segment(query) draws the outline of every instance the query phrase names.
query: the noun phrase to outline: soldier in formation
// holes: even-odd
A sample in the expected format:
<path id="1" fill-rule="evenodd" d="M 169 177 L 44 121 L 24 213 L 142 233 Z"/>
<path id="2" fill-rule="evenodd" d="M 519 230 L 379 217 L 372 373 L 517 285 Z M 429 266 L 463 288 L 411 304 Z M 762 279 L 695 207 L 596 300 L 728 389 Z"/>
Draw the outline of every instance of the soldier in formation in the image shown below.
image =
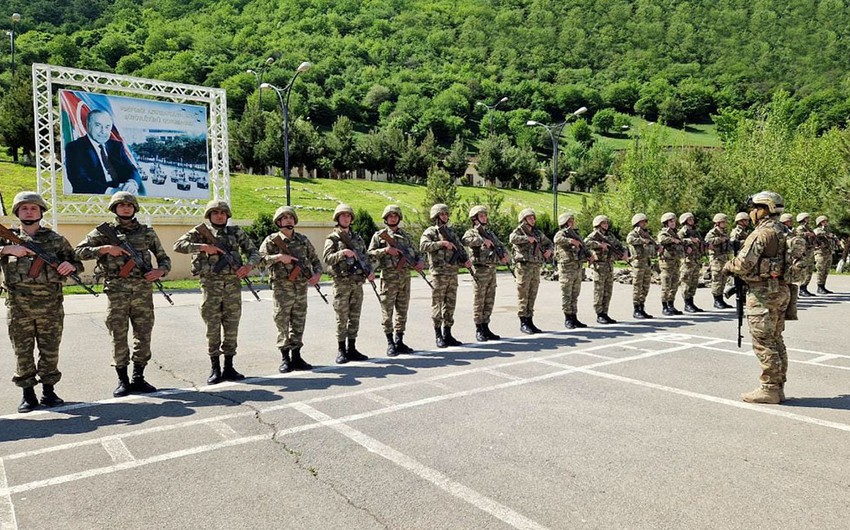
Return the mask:
<path id="1" fill-rule="evenodd" d="M 432 298 L 432 317 L 437 347 L 458 346 L 463 344 L 453 336 L 451 330 L 454 323 L 454 315 L 457 297 L 459 267 L 463 266 L 470 270 L 472 264 L 458 237 L 449 225 L 449 207 L 445 204 L 434 204 L 430 211 L 430 219 L 433 224 L 422 233 L 420 240 L 420 251 L 428 256 L 430 273 L 433 285 Z"/>
<path id="2" fill-rule="evenodd" d="M 302 358 L 303 336 L 306 322 L 308 286 L 317 286 L 322 274 L 322 265 L 312 244 L 307 237 L 295 230 L 298 220 L 297 212 L 291 206 L 280 206 L 275 212 L 273 220 L 279 231 L 266 237 L 260 246 L 261 263 L 269 270 L 270 280 L 274 303 L 274 321 L 278 332 L 276 345 L 281 354 L 282 361 L 279 367 L 280 373 L 286 373 L 296 370 L 309 370 L 314 367 Z"/>
<path id="3" fill-rule="evenodd" d="M 206 326 L 207 350 L 211 364 L 211 371 L 207 380 L 208 384 L 216 384 L 222 381 L 242 380 L 244 376 L 234 369 L 233 362 L 237 349 L 238 329 L 242 311 L 242 279 L 247 278 L 253 268 L 259 264 L 260 256 L 255 245 L 244 231 L 238 226 L 227 226 L 231 215 L 229 203 L 215 199 L 207 203 L 203 217 L 210 225 L 202 224 L 183 235 L 175 243 L 173 248 L 177 253 L 192 254 L 192 275 L 198 276 L 202 298 L 200 308 L 201 316 Z M 222 354 L 224 358 L 224 370 L 221 366 Z"/>
<path id="4" fill-rule="evenodd" d="M 336 314 L 338 351 L 336 363 L 343 364 L 353 360 L 365 360 L 369 358 L 356 349 L 356 340 L 359 330 L 360 317 L 363 301 L 363 285 L 367 280 L 374 283 L 374 274 L 365 255 L 367 249 L 364 240 L 350 228 L 354 218 L 353 209 L 346 204 L 339 204 L 335 209 L 333 217 L 336 227 L 326 238 L 322 256 L 323 261 L 333 279 L 334 289 L 333 305 Z"/>
<path id="5" fill-rule="evenodd" d="M 731 234 L 731 240 L 734 242 L 738 242 L 737 247 L 739 249 L 751 232 L 749 215 L 745 212 L 738 212 L 735 217 L 735 226 Z"/>
<path id="6" fill-rule="evenodd" d="M 743 402 L 777 404 L 786 399 L 784 391 L 788 365 L 788 358 L 782 334 L 785 327 L 785 315 L 790 295 L 785 279 L 786 255 L 786 230 L 778 219 L 784 209 L 784 201 L 779 194 L 767 190 L 753 195 L 749 200 L 751 207 L 750 216 L 756 228 L 747 238 L 738 254 L 723 267 L 727 272 L 737 275 L 747 283 L 746 313 L 754 351 L 760 363 L 762 372 L 759 381 L 759 386 L 754 391 L 740 395 Z"/>
<path id="7" fill-rule="evenodd" d="M 694 213 L 687 212 L 680 215 L 679 220 L 681 227 L 677 234 L 683 245 L 684 255 L 680 270 L 680 279 L 681 289 L 684 301 L 684 311 L 690 313 L 698 313 L 704 311 L 694 304 L 694 297 L 698 288 L 699 274 L 702 266 L 703 248 L 703 241 L 696 230 Z"/>
<path id="8" fill-rule="evenodd" d="M 516 266 L 518 299 L 518 314 L 521 332 L 527 334 L 542 333 L 540 329 L 536 327 L 533 321 L 535 303 L 538 291 L 542 266 L 552 256 L 553 248 L 552 241 L 536 227 L 536 213 L 529 207 L 520 212 L 518 220 L 519 224 L 510 235 L 510 242 L 513 248 L 513 255 Z"/>
<path id="9" fill-rule="evenodd" d="M 789 302 L 785 314 L 785 320 L 798 320 L 797 307 L 800 286 L 807 273 L 807 263 L 806 259 L 807 245 L 805 237 L 795 232 L 793 223 L 794 219 L 790 213 L 783 213 L 780 217 L 780 222 L 785 226 L 786 234 L 786 267 L 784 276 L 789 289 Z"/>
<path id="10" fill-rule="evenodd" d="M 382 214 L 386 227 L 373 235 L 367 253 L 378 262 L 377 268 L 381 273 L 381 285 L 380 292 L 382 316 L 382 326 L 387 342 L 387 355 L 392 357 L 401 354 L 409 354 L 415 351 L 403 342 L 406 327 L 410 297 L 411 281 L 410 270 L 421 272 L 424 268 L 424 263 L 410 235 L 400 226 L 403 216 L 400 207 L 396 205 L 387 205 Z"/>
<path id="11" fill-rule="evenodd" d="M 634 318 L 639 319 L 650 319 L 655 317 L 645 312 L 645 301 L 649 291 L 652 275 L 652 260 L 656 255 L 656 246 L 655 241 L 647 229 L 648 223 L 648 217 L 643 213 L 638 213 L 631 218 L 632 228 L 626 239 L 629 249 L 631 270 L 632 270 Z"/>
<path id="12" fill-rule="evenodd" d="M 591 253 L 585 245 L 575 225 L 575 216 L 569 212 L 559 215 L 558 221 L 560 229 L 554 236 L 555 258 L 558 264 L 559 281 L 562 295 L 562 308 L 565 318 L 565 327 L 568 329 L 583 328 L 588 326 L 577 319 L 577 304 L 583 278 L 583 265 L 593 260 Z"/>
<path id="13" fill-rule="evenodd" d="M 23 392 L 22 400 L 17 409 L 19 413 L 27 413 L 42 405 L 48 407 L 63 405 L 64 401 L 55 393 L 55 387 L 62 375 L 58 367 L 60 343 L 63 331 L 64 315 L 62 285 L 68 276 L 84 269 L 66 238 L 56 232 L 41 225 L 43 213 L 49 209 L 40 194 L 30 191 L 17 193 L 13 200 L 12 212 L 20 221 L 21 229 L 11 231 L 22 241 L 35 243 L 48 255 L 55 258 L 58 265 L 52 267 L 28 247 L 0 237 L 0 265 L 3 271 L 8 321 L 8 332 L 16 359 L 16 369 L 12 380 Z M 39 382 L 42 386 L 42 396 L 39 402 L 34 388 Z M 38 360 L 33 356 L 37 344 Z"/>
<path id="14" fill-rule="evenodd" d="M 613 287 L 613 264 L 616 259 L 626 257 L 626 252 L 617 238 L 610 231 L 610 219 L 604 215 L 598 215 L 593 220 L 593 230 L 584 240 L 586 247 L 592 251 L 593 259 L 591 266 L 594 272 L 594 309 L 597 315 L 597 324 L 613 324 L 617 322 L 608 315 Z"/>
<path id="15" fill-rule="evenodd" d="M 724 267 L 731 257 L 732 253 L 732 244 L 730 235 L 726 232 L 728 220 L 726 214 L 718 213 L 713 216 L 714 227 L 705 235 L 705 242 L 709 255 L 709 266 L 711 274 L 711 293 L 714 298 L 714 309 L 728 309 L 732 307 L 724 301 L 724 290 L 729 276 Z"/>
<path id="16" fill-rule="evenodd" d="M 113 352 L 113 363 L 120 382 L 112 394 L 116 397 L 125 396 L 132 392 L 141 393 L 155 392 L 156 388 L 145 380 L 144 371 L 151 358 L 151 340 L 155 317 L 151 283 L 157 281 L 171 270 L 171 262 L 153 228 L 140 223 L 135 219 L 140 207 L 137 198 L 129 192 L 119 191 L 112 196 L 108 208 L 115 216 L 115 220 L 102 229 L 94 229 L 74 248 L 79 260 L 96 259 L 95 272 L 103 278 L 104 291 L 108 299 L 106 325 L 112 338 Z M 128 331 L 131 324 L 133 329 L 133 346 L 132 357 L 128 343 Z M 133 363 L 132 382 L 128 374 L 128 367 L 131 359 Z M 118 241 L 111 239 L 109 232 L 118 234 Z M 151 254 L 156 259 L 156 268 L 152 265 Z"/>
<path id="17" fill-rule="evenodd" d="M 838 246 L 838 242 L 836 236 L 828 229 L 829 221 L 827 215 L 820 215 L 816 220 L 814 252 L 815 266 L 817 277 L 817 294 L 833 294 L 833 292 L 827 289 L 825 285 L 832 265 L 834 252 Z"/>
<path id="18" fill-rule="evenodd" d="M 491 340 L 498 340 L 502 337 L 492 332 L 489 327 L 490 320 L 494 305 L 497 282 L 496 277 L 496 269 L 499 264 L 508 264 L 510 259 L 508 252 L 493 231 L 489 229 L 489 212 L 485 206 L 479 205 L 472 207 L 468 213 L 473 227 L 466 231 L 462 239 L 473 266 L 471 273 L 474 279 L 473 290 L 473 317 L 476 330 L 476 340 L 480 342 Z"/>
<path id="19" fill-rule="evenodd" d="M 661 216 L 662 227 L 657 237 L 657 242 L 660 248 L 659 256 L 660 278 L 661 284 L 662 314 L 666 316 L 680 315 L 683 313 L 675 308 L 675 296 L 680 280 L 680 272 L 681 262 L 684 256 L 684 248 L 681 240 L 676 232 L 676 215 L 672 212 L 667 212 Z"/>
<path id="20" fill-rule="evenodd" d="M 805 265 L 806 267 L 804 277 L 800 286 L 798 296 L 810 297 L 815 295 L 808 290 L 808 285 L 811 280 L 815 262 L 815 255 L 816 237 L 809 225 L 810 219 L 810 213 L 802 212 L 796 216 L 797 225 L 794 232 L 805 239 L 806 243 Z"/>

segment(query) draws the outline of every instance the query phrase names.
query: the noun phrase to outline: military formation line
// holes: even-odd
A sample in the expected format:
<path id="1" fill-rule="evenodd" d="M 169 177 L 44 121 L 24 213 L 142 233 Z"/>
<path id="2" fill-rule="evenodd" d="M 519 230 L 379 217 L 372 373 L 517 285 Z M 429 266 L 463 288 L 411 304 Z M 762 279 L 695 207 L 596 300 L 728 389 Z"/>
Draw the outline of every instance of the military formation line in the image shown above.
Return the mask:
<path id="1" fill-rule="evenodd" d="M 475 205 L 468 213 L 473 226 L 460 237 L 449 224 L 450 207 L 438 203 L 430 209 L 430 224 L 417 243 L 401 226 L 404 213 L 394 204 L 383 209 L 384 228 L 375 233 L 368 245 L 351 227 L 355 212 L 343 203 L 333 213 L 335 225 L 319 255 L 307 237 L 297 231 L 298 213 L 290 206 L 278 207 L 273 219 L 278 231 L 265 238 L 258 249 L 241 228 L 228 224 L 232 212 L 226 202 L 214 199 L 207 204 L 203 222 L 178 239 L 173 250 L 192 255 L 192 273 L 200 278 L 202 320 L 205 324 L 210 367 L 209 384 L 245 378 L 234 367 L 241 310 L 243 280 L 257 297 L 249 276 L 256 266 L 269 271 L 282 373 L 313 368 L 302 356 L 308 288 L 313 287 L 328 302 L 318 283 L 324 270 L 332 276 L 339 364 L 369 358 L 356 348 L 366 281 L 380 301 L 388 357 L 414 352 L 404 341 L 410 297 L 411 271 L 420 274 L 432 289 L 432 320 L 437 348 L 462 345 L 452 333 L 460 267 L 469 269 L 474 284 L 473 316 L 478 342 L 500 339 L 490 328 L 499 265 L 508 265 L 516 278 L 519 326 L 524 334 L 540 333 L 533 320 L 542 267 L 554 257 L 558 268 L 566 329 L 587 327 L 577 317 L 577 305 L 585 265 L 593 271 L 593 304 L 599 325 L 617 323 L 609 316 L 615 260 L 628 260 L 633 272 L 633 317 L 651 319 L 645 305 L 655 258 L 661 271 L 662 314 L 682 315 L 675 305 L 677 290 L 681 290 L 685 312 L 701 312 L 694 302 L 703 255 L 709 258 L 714 308 L 728 309 L 723 292 L 730 274 L 747 283 L 746 312 L 755 352 L 763 369 L 758 389 L 741 397 L 748 402 L 777 404 L 783 401 L 788 360 L 782 336 L 785 319 L 796 319 L 796 296 L 815 296 L 807 288 L 815 271 L 818 294 L 832 294 L 825 286 L 838 240 L 829 230 L 826 216 L 818 217 L 812 230 L 808 213 L 799 213 L 794 224 L 778 194 L 767 191 L 749 197 L 749 212 L 737 213 L 731 234 L 726 214 L 715 214 L 713 227 L 703 238 L 696 232 L 694 214 L 664 213 L 656 238 L 648 231 L 649 219 L 642 213 L 635 214 L 624 246 L 610 230 L 610 219 L 602 214 L 593 219 L 593 232 L 582 238 L 573 214 L 559 215 L 559 230 L 551 240 L 537 228 L 535 211 L 524 208 L 506 246 L 490 228 L 487 207 Z M 58 364 L 64 316 L 62 286 L 68 276 L 79 284 L 84 260 L 96 260 L 95 273 L 102 279 L 108 301 L 106 324 L 112 339 L 113 363 L 118 380 L 113 396 L 157 391 L 145 378 L 154 320 L 152 283 L 172 302 L 160 283 L 172 264 L 154 229 L 136 221 L 139 204 L 133 193 L 116 192 L 108 205 L 116 220 L 97 226 L 74 248 L 64 237 L 40 224 L 48 205 L 37 192 L 21 192 L 14 198 L 13 209 L 21 228 L 0 230 L 0 263 L 4 272 L 9 335 L 16 357 L 15 384 L 23 390 L 20 413 L 64 404 L 54 390 L 61 377 Z M 375 283 L 376 269 L 381 275 L 380 288 Z M 427 256 L 430 282 L 424 271 Z M 34 387 L 43 386 L 40 400 Z M 128 343 L 131 325 L 133 344 Z"/>

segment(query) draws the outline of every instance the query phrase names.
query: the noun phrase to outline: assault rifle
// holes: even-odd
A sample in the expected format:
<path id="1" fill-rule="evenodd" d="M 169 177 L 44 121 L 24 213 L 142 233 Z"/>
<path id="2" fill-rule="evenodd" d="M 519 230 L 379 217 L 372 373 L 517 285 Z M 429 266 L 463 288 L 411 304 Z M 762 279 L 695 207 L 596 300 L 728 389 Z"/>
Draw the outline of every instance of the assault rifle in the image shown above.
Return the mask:
<path id="1" fill-rule="evenodd" d="M 448 241 L 455 247 L 454 251 L 450 257 L 447 263 L 457 265 L 469 263 L 470 259 L 463 245 L 458 239 L 456 235 L 451 231 L 447 229 L 446 225 L 440 225 L 436 227 L 441 241 Z M 473 270 L 470 270 L 470 275 L 476 286 L 478 282 L 476 278 Z"/>
<path id="2" fill-rule="evenodd" d="M 42 264 L 46 263 L 56 270 L 62 262 L 55 256 L 49 254 L 37 243 L 33 241 L 25 241 L 9 229 L 0 224 L 0 236 L 8 240 L 17 245 L 23 246 L 34 253 L 37 258 L 33 263 L 28 275 L 33 278 L 39 275 Z M 88 292 L 96 297 L 99 296 L 91 287 L 84 283 L 76 272 L 71 272 L 68 276 L 76 283 L 82 287 Z"/>
<path id="3" fill-rule="evenodd" d="M 394 238 L 390 235 L 388 231 L 381 231 L 378 236 L 385 241 L 389 247 L 395 248 L 401 252 L 401 257 L 396 266 L 397 269 L 401 269 L 407 263 L 414 265 L 422 263 L 422 259 L 417 260 L 416 255 L 413 249 L 401 241 Z M 414 269 L 428 285 L 433 290 L 433 286 L 422 270 Z"/>
<path id="4" fill-rule="evenodd" d="M 743 279 L 739 278 L 737 275 L 733 275 L 733 286 L 723 294 L 727 298 L 731 296 L 730 292 L 735 294 L 736 298 L 737 335 L 737 345 L 740 349 L 742 342 L 742 330 L 744 314 L 744 310 L 747 288 L 746 284 Z M 739 240 L 734 240 L 731 242 L 733 251 L 733 258 L 739 252 L 743 242 Z"/>
<path id="5" fill-rule="evenodd" d="M 611 240 L 602 233 L 597 231 L 595 236 L 592 237 L 595 241 L 609 245 L 610 252 L 617 258 L 624 260 L 628 258 L 628 251 L 619 241 L 615 241 Z"/>
<path id="6" fill-rule="evenodd" d="M 240 268 L 243 264 L 242 258 L 238 252 L 233 252 L 231 248 L 218 240 L 212 233 L 207 224 L 201 223 L 195 227 L 199 234 L 206 240 L 207 244 L 219 249 L 221 258 L 212 269 L 217 273 L 222 271 L 225 266 L 229 266 L 236 270 Z M 254 287 L 253 283 L 247 276 L 243 279 L 257 301 L 262 301 Z"/>
<path id="7" fill-rule="evenodd" d="M 500 262 L 506 255 L 508 259 L 506 264 L 511 275 L 516 279 L 516 276 L 514 270 L 513 263 L 505 248 L 496 240 L 490 236 L 484 225 L 479 224 L 476 228 L 480 236 L 486 240 L 490 241 L 493 245 L 493 249 Z"/>
<path id="8" fill-rule="evenodd" d="M 374 281 L 369 279 L 368 276 L 373 274 L 374 271 L 367 257 L 359 250 L 355 247 L 348 233 L 339 230 L 338 234 L 341 241 L 348 249 L 354 252 L 355 256 L 350 264 L 354 270 L 360 269 L 370 284 L 380 304 L 381 302 L 381 298 Z"/>
<path id="9" fill-rule="evenodd" d="M 293 269 L 288 276 L 289 281 L 294 281 L 300 274 L 304 273 L 307 278 L 313 277 L 314 272 L 310 263 L 306 258 L 290 251 L 288 245 L 278 233 L 270 240 L 282 253 L 291 256 L 298 262 L 293 265 Z M 318 283 L 314 286 L 317 291 L 325 303 L 329 304 L 327 297 L 322 291 Z"/>
<path id="10" fill-rule="evenodd" d="M 575 240 L 579 242 L 577 257 L 579 261 L 585 260 L 589 263 L 594 263 L 595 258 L 588 248 L 587 248 L 579 234 L 572 228 L 567 227 L 563 229 L 566 236 L 571 239 Z"/>
<path id="11" fill-rule="evenodd" d="M 145 274 L 151 271 L 151 267 L 147 265 L 144 259 L 135 248 L 119 235 L 115 229 L 108 223 L 104 222 L 96 227 L 97 231 L 106 237 L 110 244 L 122 248 L 130 255 L 125 264 L 121 269 L 119 276 L 123 277 L 127 277 L 133 268 L 137 267 Z M 157 279 L 152 282 L 171 305 L 175 305 L 170 296 L 165 291 L 162 282 Z"/>

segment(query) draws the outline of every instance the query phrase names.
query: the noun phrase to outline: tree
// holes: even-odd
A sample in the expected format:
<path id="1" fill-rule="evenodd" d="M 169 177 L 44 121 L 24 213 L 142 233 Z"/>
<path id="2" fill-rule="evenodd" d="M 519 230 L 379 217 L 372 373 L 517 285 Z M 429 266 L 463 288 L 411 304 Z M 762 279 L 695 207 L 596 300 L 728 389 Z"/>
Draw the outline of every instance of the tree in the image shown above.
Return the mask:
<path id="1" fill-rule="evenodd" d="M 31 87 L 27 82 L 27 77 L 18 74 L 13 80 L 11 88 L 0 100 L 0 143 L 6 147 L 14 162 L 19 162 L 19 151 L 23 151 L 24 156 L 28 158 L 34 154 L 35 148 L 34 114 Z"/>
<path id="2" fill-rule="evenodd" d="M 352 231 L 358 234 L 367 242 L 371 241 L 372 236 L 377 232 L 378 228 L 375 222 L 369 213 L 364 208 L 358 208 L 352 221 L 351 228 Z"/>
<path id="3" fill-rule="evenodd" d="M 422 205 L 423 212 L 428 212 L 433 205 L 440 203 L 448 205 L 451 210 L 454 205 L 458 203 L 459 197 L 456 185 L 453 178 L 444 170 L 440 169 L 435 165 L 428 170 L 426 193 Z"/>
<path id="4" fill-rule="evenodd" d="M 532 191 L 536 191 L 540 189 L 542 180 L 542 175 L 536 155 L 531 149 L 516 147 L 512 147 L 508 150 L 507 157 L 510 161 L 510 168 L 518 188 Z"/>
<path id="5" fill-rule="evenodd" d="M 630 112 L 639 98 L 639 88 L 633 81 L 625 80 L 609 84 L 602 92 L 602 98 L 607 106 L 613 107 L 615 109 L 622 112 Z"/>
<path id="6" fill-rule="evenodd" d="M 358 167 L 360 159 L 360 155 L 353 134 L 353 126 L 351 120 L 346 116 L 340 116 L 334 124 L 331 131 L 326 137 L 325 143 L 327 150 L 326 154 L 331 164 L 335 176 L 339 176 L 340 173 L 351 171 Z"/>
<path id="7" fill-rule="evenodd" d="M 463 177 L 469 165 L 469 154 L 465 144 L 461 137 L 457 136 L 450 149 L 448 154 L 443 161 L 443 166 L 446 170 L 453 178 L 458 179 Z"/>
<path id="8" fill-rule="evenodd" d="M 592 117 L 592 126 L 595 131 L 600 134 L 606 134 L 615 126 L 615 117 L 617 113 L 611 108 L 607 108 L 599 111 Z"/>
<path id="9" fill-rule="evenodd" d="M 658 112 L 658 117 L 660 121 L 670 126 L 680 126 L 684 124 L 686 117 L 684 108 L 681 102 L 678 98 L 671 96 L 666 99 L 659 105 Z"/>
<path id="10" fill-rule="evenodd" d="M 479 149 L 479 158 L 475 165 L 479 174 L 487 183 L 492 184 L 498 182 L 503 185 L 507 185 L 511 184 L 513 175 L 510 163 L 505 156 L 510 147 L 510 143 L 506 137 L 502 136 L 493 136 L 482 140 Z"/>
<path id="11" fill-rule="evenodd" d="M 591 127 L 584 119 L 578 119 L 572 126 L 570 130 L 575 141 L 583 145 L 588 146 L 593 142 Z"/>
<path id="12" fill-rule="evenodd" d="M 261 155 L 259 146 L 265 135 L 265 117 L 256 106 L 248 106 L 243 114 L 241 119 L 237 121 L 234 128 L 232 156 L 240 165 L 250 172 L 259 172 L 270 162 Z M 282 137 L 276 136 L 277 140 L 282 142 Z"/>

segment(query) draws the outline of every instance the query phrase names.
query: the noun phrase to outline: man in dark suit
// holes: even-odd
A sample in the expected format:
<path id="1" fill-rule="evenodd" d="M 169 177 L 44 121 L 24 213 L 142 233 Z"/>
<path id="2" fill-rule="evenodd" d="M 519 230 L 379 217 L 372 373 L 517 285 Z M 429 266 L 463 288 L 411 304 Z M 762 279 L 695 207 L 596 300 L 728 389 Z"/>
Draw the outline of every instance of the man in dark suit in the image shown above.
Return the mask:
<path id="1" fill-rule="evenodd" d="M 117 189 L 137 193 L 140 176 L 138 170 L 129 157 L 122 142 L 110 139 L 113 123 L 112 118 L 108 112 L 101 110 L 91 110 L 88 115 L 86 125 L 87 135 L 65 145 L 65 171 L 74 193 L 97 194 L 111 193 Z"/>

